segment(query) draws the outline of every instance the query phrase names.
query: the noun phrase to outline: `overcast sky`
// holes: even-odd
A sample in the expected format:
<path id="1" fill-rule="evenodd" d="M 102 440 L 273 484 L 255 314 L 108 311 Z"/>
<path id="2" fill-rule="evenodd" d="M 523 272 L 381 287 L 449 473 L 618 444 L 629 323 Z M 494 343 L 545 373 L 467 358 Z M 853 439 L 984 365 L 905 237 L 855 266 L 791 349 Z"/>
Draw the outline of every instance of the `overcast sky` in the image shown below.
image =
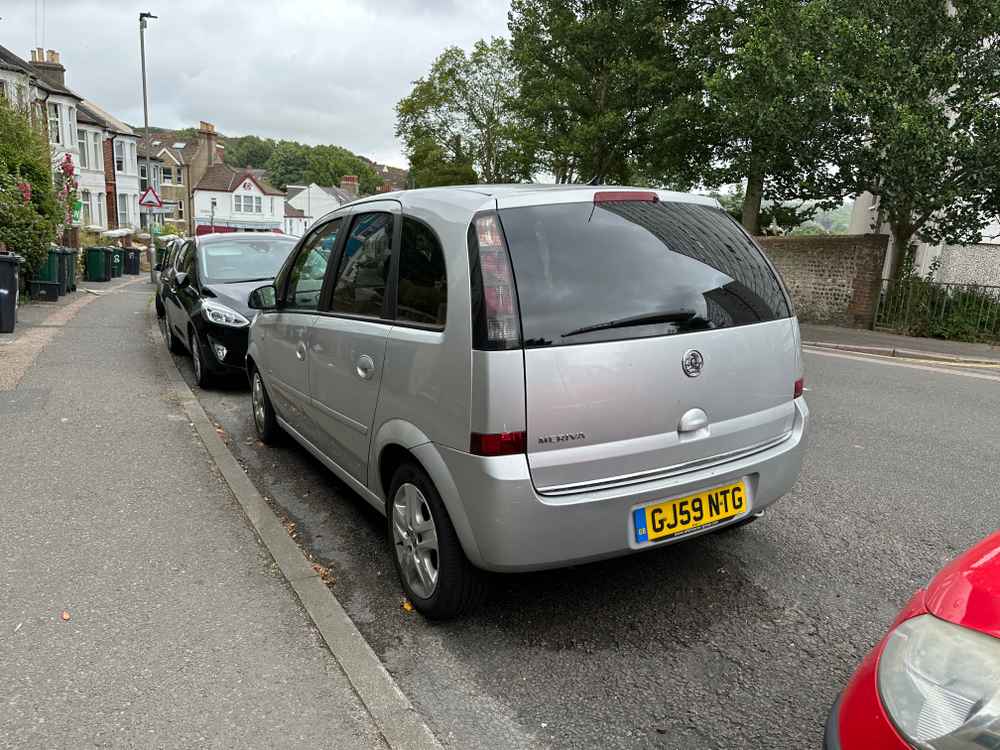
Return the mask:
<path id="1" fill-rule="evenodd" d="M 220 0 L 45 0 L 44 47 L 60 51 L 68 86 L 130 124 L 142 124 L 138 13 L 147 9 L 160 17 L 147 28 L 146 41 L 151 125 L 186 128 L 206 119 L 227 135 L 254 134 L 311 143 L 333 143 L 386 164 L 406 166 L 394 133 L 394 104 L 409 92 L 411 81 L 425 74 L 434 58 L 449 44 L 468 48 L 479 38 L 506 34 L 507 0 Z M 37 46 L 42 46 L 41 13 L 43 0 L 4 0 L 0 5 L 0 43 L 26 60 L 36 41 L 36 5 L 39 14 Z"/>

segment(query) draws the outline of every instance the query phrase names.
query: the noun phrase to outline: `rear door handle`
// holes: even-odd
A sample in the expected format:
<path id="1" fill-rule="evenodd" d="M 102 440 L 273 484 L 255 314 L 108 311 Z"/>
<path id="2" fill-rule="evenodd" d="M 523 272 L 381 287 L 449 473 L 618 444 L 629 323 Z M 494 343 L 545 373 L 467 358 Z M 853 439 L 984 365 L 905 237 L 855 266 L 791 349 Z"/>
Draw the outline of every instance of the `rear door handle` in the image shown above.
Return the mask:
<path id="1" fill-rule="evenodd" d="M 361 378 L 365 380 L 371 379 L 375 371 L 375 364 L 373 358 L 369 355 L 365 354 L 360 356 L 356 361 L 356 374 Z"/>
<path id="2" fill-rule="evenodd" d="M 304 361 L 306 353 L 306 346 L 304 342 L 299 342 L 295 352 L 297 359 L 301 361 Z"/>

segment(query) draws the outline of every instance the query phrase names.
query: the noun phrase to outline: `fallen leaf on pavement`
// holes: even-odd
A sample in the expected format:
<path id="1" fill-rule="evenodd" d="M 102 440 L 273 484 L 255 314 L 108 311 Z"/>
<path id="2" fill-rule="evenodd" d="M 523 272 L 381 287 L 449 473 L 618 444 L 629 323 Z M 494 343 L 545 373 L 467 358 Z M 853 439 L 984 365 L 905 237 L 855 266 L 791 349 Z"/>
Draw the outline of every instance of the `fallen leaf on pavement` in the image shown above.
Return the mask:
<path id="1" fill-rule="evenodd" d="M 409 613 L 413 612 L 414 608 L 410 601 L 404 598 L 402 604 L 402 608 L 405 612 Z"/>
<path id="2" fill-rule="evenodd" d="M 62 620 L 65 621 L 69 621 L 71 617 L 69 611 L 65 610 L 63 610 L 60 615 Z"/>

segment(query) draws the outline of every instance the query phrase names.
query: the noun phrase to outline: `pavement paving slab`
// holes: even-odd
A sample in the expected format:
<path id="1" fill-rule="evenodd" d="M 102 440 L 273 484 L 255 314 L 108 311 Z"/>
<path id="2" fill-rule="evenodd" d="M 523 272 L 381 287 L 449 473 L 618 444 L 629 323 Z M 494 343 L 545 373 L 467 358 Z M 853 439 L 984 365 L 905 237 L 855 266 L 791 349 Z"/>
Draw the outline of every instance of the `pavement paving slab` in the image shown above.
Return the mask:
<path id="1" fill-rule="evenodd" d="M 0 391 L 0 748 L 101 747 L 381 748 L 387 746 L 371 717 L 265 549 L 258 542 L 165 381 L 149 335 L 148 305 L 152 288 L 145 282 L 121 287 L 79 307 L 44 343 L 12 388 Z M 0 347 L 1 359 L 23 344 L 15 340 Z"/>

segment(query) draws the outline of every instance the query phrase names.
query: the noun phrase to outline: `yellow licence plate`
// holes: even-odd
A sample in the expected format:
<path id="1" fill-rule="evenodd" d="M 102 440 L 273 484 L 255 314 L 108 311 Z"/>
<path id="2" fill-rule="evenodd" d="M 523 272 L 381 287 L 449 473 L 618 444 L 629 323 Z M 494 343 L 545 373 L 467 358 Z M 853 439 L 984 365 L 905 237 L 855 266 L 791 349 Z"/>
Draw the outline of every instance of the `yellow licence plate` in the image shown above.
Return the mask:
<path id="1" fill-rule="evenodd" d="M 641 543 L 685 533 L 702 527 L 714 525 L 722 521 L 745 513 L 749 507 L 744 481 L 706 490 L 693 495 L 674 499 L 633 510 L 636 543 Z"/>

